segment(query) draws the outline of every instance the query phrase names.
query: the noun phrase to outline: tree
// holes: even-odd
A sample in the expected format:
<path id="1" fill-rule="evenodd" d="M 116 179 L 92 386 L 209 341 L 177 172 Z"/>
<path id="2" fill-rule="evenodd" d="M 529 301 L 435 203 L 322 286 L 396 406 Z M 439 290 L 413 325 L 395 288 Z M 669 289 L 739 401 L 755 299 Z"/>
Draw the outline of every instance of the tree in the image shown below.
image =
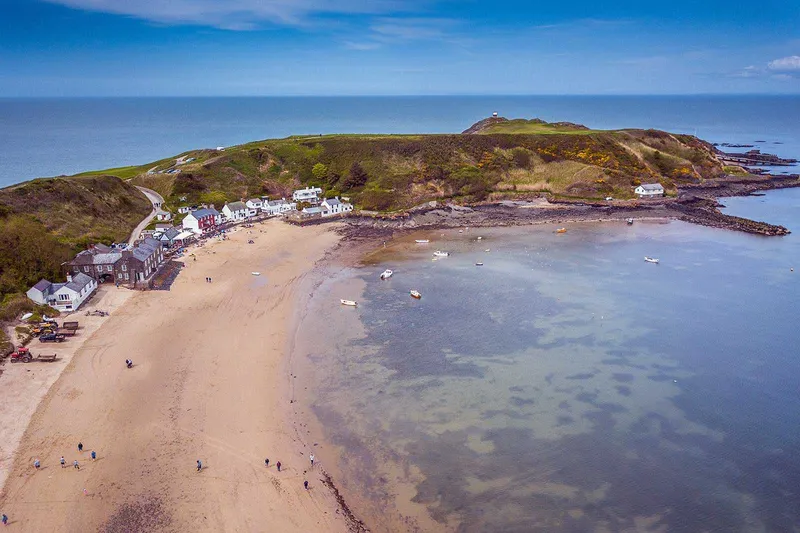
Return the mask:
<path id="1" fill-rule="evenodd" d="M 318 162 L 313 166 L 312 170 L 312 174 L 314 178 L 318 181 L 322 181 L 326 179 L 328 174 L 328 168 L 324 163 Z"/>
<path id="2" fill-rule="evenodd" d="M 348 175 L 344 183 L 345 188 L 349 189 L 363 186 L 368 182 L 369 177 L 359 162 L 354 162 L 351 167 Z"/>

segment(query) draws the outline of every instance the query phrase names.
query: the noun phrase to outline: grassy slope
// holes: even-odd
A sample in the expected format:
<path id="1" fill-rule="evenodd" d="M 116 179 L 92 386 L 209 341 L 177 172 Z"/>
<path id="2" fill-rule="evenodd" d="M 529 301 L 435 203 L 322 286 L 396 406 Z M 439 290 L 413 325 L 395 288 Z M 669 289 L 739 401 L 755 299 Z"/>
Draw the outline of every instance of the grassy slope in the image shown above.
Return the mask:
<path id="1" fill-rule="evenodd" d="M 24 291 L 43 276 L 56 281 L 61 279 L 60 265 L 90 242 L 108 242 L 125 240 L 138 222 L 151 211 L 150 203 L 136 188 L 114 176 L 97 175 L 73 177 L 37 179 L 0 190 L 0 296 L 5 304 L 14 299 L 14 295 Z"/>

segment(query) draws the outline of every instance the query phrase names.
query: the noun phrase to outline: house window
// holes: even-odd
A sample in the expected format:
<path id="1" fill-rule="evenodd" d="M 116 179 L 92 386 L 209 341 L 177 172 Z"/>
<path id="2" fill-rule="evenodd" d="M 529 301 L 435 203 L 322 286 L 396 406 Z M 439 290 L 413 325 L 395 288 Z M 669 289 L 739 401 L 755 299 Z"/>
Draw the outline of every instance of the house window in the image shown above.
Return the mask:
<path id="1" fill-rule="evenodd" d="M 68 294 L 59 294 L 59 300 L 66 301 L 67 301 L 70 299 Z"/>
<path id="2" fill-rule="evenodd" d="M 127 271 L 127 265 L 125 264 L 122 265 L 122 270 L 123 272 Z M 127 280 L 127 275 L 126 278 Z"/>
<path id="3" fill-rule="evenodd" d="M 102 265 L 97 265 L 96 268 L 97 271 L 100 272 L 102 271 Z"/>
<path id="4" fill-rule="evenodd" d="M 85 266 L 84 269 L 85 272 L 88 273 L 90 272 L 90 268 L 89 266 Z"/>
<path id="5" fill-rule="evenodd" d="M 127 273 L 124 274 L 124 279 L 127 280 L 129 280 L 129 274 Z"/>
<path id="6" fill-rule="evenodd" d="M 108 272 L 111 272 L 112 271 L 112 267 L 111 265 L 107 265 L 106 269 L 107 269 Z"/>
<path id="7" fill-rule="evenodd" d="M 122 274 L 120 273 L 118 273 L 117 276 L 118 279 L 122 279 Z"/>

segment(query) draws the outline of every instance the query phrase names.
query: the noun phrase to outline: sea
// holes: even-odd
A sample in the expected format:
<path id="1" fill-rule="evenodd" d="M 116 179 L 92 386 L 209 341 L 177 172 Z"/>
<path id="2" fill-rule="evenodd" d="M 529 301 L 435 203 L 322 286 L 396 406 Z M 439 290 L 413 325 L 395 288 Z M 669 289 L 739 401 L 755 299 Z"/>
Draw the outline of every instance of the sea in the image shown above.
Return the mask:
<path id="1" fill-rule="evenodd" d="M 308 367 L 298 376 L 308 389 L 304 398 L 322 428 L 316 454 L 377 531 L 527 532 L 542 531 L 779 532 L 800 529 L 800 330 L 797 326 L 800 291 L 800 190 L 790 188 L 755 197 L 722 199 L 728 213 L 784 225 L 795 232 L 785 237 L 764 237 L 670 221 L 564 223 L 567 233 L 556 233 L 557 225 L 416 232 L 374 246 L 357 267 L 329 268 L 323 275 L 297 333 Z M 358 300 L 357 309 L 340 305 L 340 298 Z M 378 278 L 387 267 L 395 273 L 385 282 Z M 451 256 L 435 260 L 434 250 L 448 251 Z M 419 301 L 409 297 L 411 288 L 423 294 Z M 659 264 L 644 262 L 644 256 L 659 258 Z"/>
<path id="2" fill-rule="evenodd" d="M 235 145 L 255 140 L 303 134 L 340 133 L 458 133 L 494 112 L 509 118 L 541 118 L 548 121 L 570 121 L 601 129 L 628 128 L 652 128 L 695 135 L 712 142 L 753 145 L 762 151 L 800 159 L 800 140 L 796 118 L 800 117 L 800 96 L 450 96 L 412 97 L 136 98 L 0 99 L 0 187 L 39 177 L 74 174 L 84 171 L 143 164 L 193 149 Z"/>
<path id="3" fill-rule="evenodd" d="M 745 198 L 722 199 L 727 213 L 783 225 L 794 232 L 785 237 L 763 237 L 670 221 L 565 223 L 566 233 L 556 233 L 557 225 L 417 232 L 374 243 L 356 263 L 323 263 L 291 345 L 297 407 L 308 444 L 353 508 L 376 531 L 522 532 L 543 531 L 771 532 L 800 530 L 800 334 L 796 313 L 800 288 L 800 190 L 788 189 Z M 195 148 L 227 146 L 263 138 L 338 132 L 453 133 L 491 114 L 574 122 L 597 128 L 654 128 L 690 134 L 718 143 L 751 144 L 762 151 L 800 159 L 800 96 L 454 97 L 288 98 L 0 99 L 0 187 L 33 178 L 145 163 Z M 358 300 L 358 308 L 340 306 L 339 298 Z M 387 282 L 378 278 L 386 267 L 395 272 Z M 451 252 L 449 257 L 432 260 L 436 249 Z M 419 301 L 409 297 L 411 288 L 423 293 Z M 645 263 L 644 256 L 658 257 L 659 264 Z"/>

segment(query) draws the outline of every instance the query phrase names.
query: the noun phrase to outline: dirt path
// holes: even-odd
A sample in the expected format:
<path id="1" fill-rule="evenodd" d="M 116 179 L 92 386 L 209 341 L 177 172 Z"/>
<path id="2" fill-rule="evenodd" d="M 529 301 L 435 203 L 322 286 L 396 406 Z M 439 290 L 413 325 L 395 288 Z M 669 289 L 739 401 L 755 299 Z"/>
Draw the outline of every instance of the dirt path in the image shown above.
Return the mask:
<path id="1" fill-rule="evenodd" d="M 151 213 L 133 230 L 129 239 L 129 244 L 132 245 L 138 240 L 141 233 L 156 216 L 157 214 L 163 212 L 160 205 L 163 205 L 164 201 L 163 197 L 153 190 L 140 186 L 136 186 L 150 201 L 153 206 Z"/>

